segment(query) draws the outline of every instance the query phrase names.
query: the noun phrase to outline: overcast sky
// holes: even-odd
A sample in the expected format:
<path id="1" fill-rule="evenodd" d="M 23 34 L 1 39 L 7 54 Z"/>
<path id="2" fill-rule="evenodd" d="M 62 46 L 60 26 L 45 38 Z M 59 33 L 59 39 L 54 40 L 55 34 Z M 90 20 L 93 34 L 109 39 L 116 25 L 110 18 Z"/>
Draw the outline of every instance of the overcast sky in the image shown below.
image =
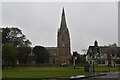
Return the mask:
<path id="1" fill-rule="evenodd" d="M 94 41 L 97 40 L 100 46 L 101 45 L 106 45 L 114 43 L 114 42 L 118 44 L 118 7 L 117 2 L 73 2 L 69 3 L 47 2 L 22 2 L 7 2 L 2 4 L 2 26 L 6 27 L 8 26 L 12 27 L 12 26 L 20 28 L 22 31 L 26 36 L 32 43 L 32 46 L 39 45 L 41 45 L 47 47 L 56 47 L 57 45 L 57 32 L 60 25 L 62 10 L 63 6 L 65 10 L 65 11 L 67 26 L 69 30 L 70 34 L 71 44 L 72 50 L 70 51 L 79 51 L 77 52 L 82 53 L 84 52 L 80 49 L 87 49 L 89 45 L 93 45 Z"/>

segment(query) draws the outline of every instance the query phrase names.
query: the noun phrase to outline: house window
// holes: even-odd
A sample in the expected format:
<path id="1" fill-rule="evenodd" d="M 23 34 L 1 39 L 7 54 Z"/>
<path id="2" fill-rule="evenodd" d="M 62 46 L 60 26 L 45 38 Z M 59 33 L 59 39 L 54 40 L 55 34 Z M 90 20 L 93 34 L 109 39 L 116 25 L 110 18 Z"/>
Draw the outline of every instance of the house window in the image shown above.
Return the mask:
<path id="1" fill-rule="evenodd" d="M 114 52 L 110 55 L 113 57 L 115 57 L 115 53 Z"/>
<path id="2" fill-rule="evenodd" d="M 92 61 L 90 61 L 90 64 L 92 64 Z"/>

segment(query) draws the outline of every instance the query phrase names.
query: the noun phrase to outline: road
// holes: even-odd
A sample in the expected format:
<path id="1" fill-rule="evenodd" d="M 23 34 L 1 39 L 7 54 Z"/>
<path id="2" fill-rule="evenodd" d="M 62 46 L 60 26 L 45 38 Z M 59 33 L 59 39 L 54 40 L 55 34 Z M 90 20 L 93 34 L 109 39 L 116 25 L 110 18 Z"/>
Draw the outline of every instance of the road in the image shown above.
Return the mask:
<path id="1" fill-rule="evenodd" d="M 100 76 L 93 77 L 82 79 L 79 80 L 120 80 L 120 72 L 108 72 L 110 73 L 105 73 L 108 75 Z"/>

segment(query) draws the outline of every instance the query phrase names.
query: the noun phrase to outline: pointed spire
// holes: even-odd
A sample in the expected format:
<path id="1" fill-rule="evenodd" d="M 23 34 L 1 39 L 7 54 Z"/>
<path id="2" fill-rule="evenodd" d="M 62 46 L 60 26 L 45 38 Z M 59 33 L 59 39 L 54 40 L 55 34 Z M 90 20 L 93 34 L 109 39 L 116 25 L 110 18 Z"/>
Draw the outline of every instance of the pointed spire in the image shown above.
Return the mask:
<path id="1" fill-rule="evenodd" d="M 63 6 L 62 16 L 65 16 L 64 9 L 64 8 Z"/>
<path id="2" fill-rule="evenodd" d="M 65 15 L 64 7 L 63 7 L 61 19 L 61 22 L 60 29 L 67 28 L 66 22 Z"/>

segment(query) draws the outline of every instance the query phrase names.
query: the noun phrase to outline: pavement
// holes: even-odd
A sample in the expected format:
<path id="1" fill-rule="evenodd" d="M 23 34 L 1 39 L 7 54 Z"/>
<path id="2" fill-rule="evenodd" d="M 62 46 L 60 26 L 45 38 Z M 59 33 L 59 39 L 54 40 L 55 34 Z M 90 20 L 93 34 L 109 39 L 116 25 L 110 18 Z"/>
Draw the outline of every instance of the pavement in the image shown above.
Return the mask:
<path id="1" fill-rule="evenodd" d="M 88 75 L 83 75 L 73 76 L 69 78 L 64 78 L 52 79 L 49 80 L 120 80 L 120 72 L 98 72 L 100 73 L 95 73 Z"/>
<path id="2" fill-rule="evenodd" d="M 98 75 L 94 76 L 87 78 L 79 79 L 82 80 L 120 80 L 120 72 L 105 72 L 101 74 L 105 74 L 106 75 L 96 76 Z"/>
<path id="3" fill-rule="evenodd" d="M 95 77 L 91 77 L 92 78 L 86 79 L 86 80 L 101 80 L 102 79 L 102 80 L 120 80 L 120 72 L 108 72 L 108 73 L 106 73 L 106 75 L 103 76 L 95 76 Z M 85 80 L 85 79 L 84 80 Z"/>
<path id="4" fill-rule="evenodd" d="M 83 79 L 92 77 L 103 76 L 107 74 L 105 73 L 92 73 L 94 74 L 86 75 L 82 75 L 74 76 L 70 77 L 70 80 L 79 79 Z"/>

